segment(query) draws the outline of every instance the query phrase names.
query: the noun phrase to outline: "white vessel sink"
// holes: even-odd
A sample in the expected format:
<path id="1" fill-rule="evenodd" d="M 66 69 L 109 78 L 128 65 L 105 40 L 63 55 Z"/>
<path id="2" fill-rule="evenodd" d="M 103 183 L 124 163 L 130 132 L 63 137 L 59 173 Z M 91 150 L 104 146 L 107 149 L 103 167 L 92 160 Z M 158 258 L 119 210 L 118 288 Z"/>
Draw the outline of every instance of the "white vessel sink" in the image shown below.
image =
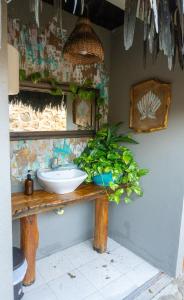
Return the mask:
<path id="1" fill-rule="evenodd" d="M 43 189 L 49 192 L 51 192 L 59 194 L 63 194 L 67 193 L 72 192 L 85 180 L 87 176 L 86 172 L 82 172 L 84 171 L 77 169 L 72 169 L 67 170 L 67 169 L 54 170 L 46 169 L 38 170 L 37 173 L 38 180 Z"/>

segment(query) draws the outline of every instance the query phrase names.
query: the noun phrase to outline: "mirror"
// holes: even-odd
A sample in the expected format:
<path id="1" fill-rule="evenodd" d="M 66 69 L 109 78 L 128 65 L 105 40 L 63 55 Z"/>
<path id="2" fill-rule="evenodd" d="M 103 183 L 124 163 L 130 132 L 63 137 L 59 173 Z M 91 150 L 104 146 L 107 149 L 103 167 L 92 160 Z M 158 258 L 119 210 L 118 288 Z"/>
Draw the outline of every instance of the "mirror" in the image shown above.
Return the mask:
<path id="1" fill-rule="evenodd" d="M 80 98 L 79 96 L 74 97 L 70 91 L 69 84 L 60 84 L 62 91 L 62 95 L 58 95 L 52 91 L 49 83 L 40 83 L 34 84 L 31 82 L 21 82 L 20 87 L 20 92 L 18 95 L 9 97 L 10 134 L 11 140 L 32 139 L 54 138 L 65 137 L 93 136 L 98 126 L 96 121 L 97 109 L 96 102 L 98 91 L 92 88 L 95 96 L 94 99 L 90 100 L 84 97 Z"/>

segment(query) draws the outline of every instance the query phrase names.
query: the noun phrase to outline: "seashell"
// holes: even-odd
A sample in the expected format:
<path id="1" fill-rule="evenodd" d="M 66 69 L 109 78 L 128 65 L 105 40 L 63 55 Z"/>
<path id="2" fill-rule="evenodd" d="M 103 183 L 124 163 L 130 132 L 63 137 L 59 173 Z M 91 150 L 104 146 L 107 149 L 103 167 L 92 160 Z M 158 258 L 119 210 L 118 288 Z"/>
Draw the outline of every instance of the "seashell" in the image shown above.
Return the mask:
<path id="1" fill-rule="evenodd" d="M 141 115 L 140 120 L 143 120 L 147 118 L 151 119 L 155 119 L 156 117 L 156 112 L 159 108 L 161 106 L 161 102 L 160 98 L 151 91 L 150 91 L 144 95 L 139 101 L 137 104 L 137 107 L 140 114 Z"/>

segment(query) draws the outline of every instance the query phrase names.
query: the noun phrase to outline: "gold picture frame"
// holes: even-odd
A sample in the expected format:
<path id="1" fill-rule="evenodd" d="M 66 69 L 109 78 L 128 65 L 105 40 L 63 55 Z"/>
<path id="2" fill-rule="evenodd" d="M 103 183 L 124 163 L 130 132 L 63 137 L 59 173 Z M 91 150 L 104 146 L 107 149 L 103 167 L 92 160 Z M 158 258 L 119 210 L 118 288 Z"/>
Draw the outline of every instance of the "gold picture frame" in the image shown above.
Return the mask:
<path id="1" fill-rule="evenodd" d="M 129 126 L 137 132 L 151 132 L 167 128 L 168 124 L 168 116 L 171 99 L 171 84 L 167 83 L 157 80 L 151 79 L 153 80 L 148 80 L 137 84 L 131 87 L 131 93 L 130 116 L 130 122 Z"/>

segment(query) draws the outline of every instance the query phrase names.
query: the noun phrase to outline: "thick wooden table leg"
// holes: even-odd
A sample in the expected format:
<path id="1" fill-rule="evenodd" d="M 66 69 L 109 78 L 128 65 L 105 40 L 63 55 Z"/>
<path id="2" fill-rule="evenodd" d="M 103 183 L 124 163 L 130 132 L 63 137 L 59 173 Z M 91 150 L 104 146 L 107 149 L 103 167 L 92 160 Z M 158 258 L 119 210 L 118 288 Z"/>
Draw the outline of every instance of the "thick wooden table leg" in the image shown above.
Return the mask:
<path id="1" fill-rule="evenodd" d="M 95 226 L 94 241 L 93 245 L 94 249 L 100 253 L 102 253 L 106 251 L 107 247 L 108 226 L 108 208 L 109 202 L 107 196 L 103 196 L 95 200 Z"/>
<path id="2" fill-rule="evenodd" d="M 35 280 L 35 274 L 36 256 L 36 252 L 38 247 L 39 235 L 37 223 L 37 215 L 34 215 L 30 216 L 24 217 L 20 219 L 21 229 L 21 247 L 23 251 L 28 264 L 28 266 L 26 274 L 23 283 L 26 286 L 31 285 Z"/>

